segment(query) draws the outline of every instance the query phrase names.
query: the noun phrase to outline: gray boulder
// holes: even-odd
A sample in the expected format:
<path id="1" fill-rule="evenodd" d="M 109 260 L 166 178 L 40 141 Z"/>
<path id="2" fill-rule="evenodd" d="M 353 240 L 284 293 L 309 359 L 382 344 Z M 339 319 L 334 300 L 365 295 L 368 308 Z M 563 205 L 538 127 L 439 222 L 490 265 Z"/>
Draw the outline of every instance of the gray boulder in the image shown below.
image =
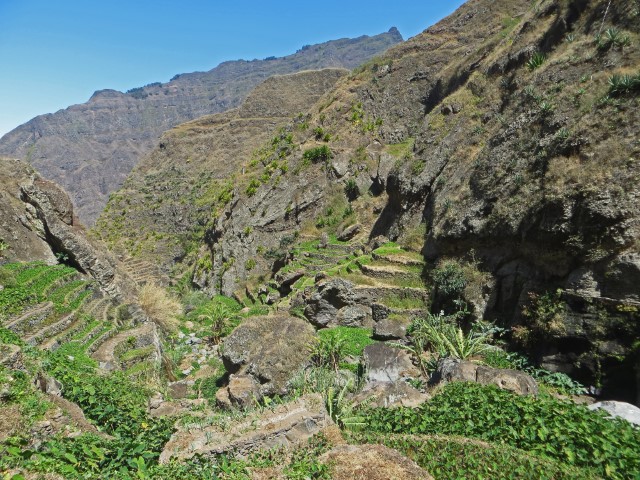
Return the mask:
<path id="1" fill-rule="evenodd" d="M 390 382 L 392 383 L 404 378 L 411 378 L 419 376 L 420 372 L 413 364 L 410 356 L 408 352 L 399 348 L 392 347 L 383 343 L 377 343 L 366 346 L 363 353 L 367 374 L 367 381 L 371 383 L 384 382 Z"/>
<path id="2" fill-rule="evenodd" d="M 294 374 L 310 361 L 310 345 L 316 337 L 314 328 L 304 320 L 286 315 L 275 315 L 247 319 L 226 338 L 222 345 L 222 358 L 227 371 L 238 376 L 250 376 L 260 386 L 256 389 L 250 388 L 251 392 L 257 396 L 283 395 L 287 393 L 287 384 Z M 236 400 L 240 402 L 242 388 L 238 387 Z"/>
<path id="3" fill-rule="evenodd" d="M 355 305 L 354 284 L 351 282 L 343 279 L 337 278 L 329 280 L 322 280 L 316 284 L 316 290 L 310 297 L 306 299 L 305 316 L 315 325 L 319 327 L 324 327 L 337 324 L 337 319 L 338 311 L 344 307 Z"/>

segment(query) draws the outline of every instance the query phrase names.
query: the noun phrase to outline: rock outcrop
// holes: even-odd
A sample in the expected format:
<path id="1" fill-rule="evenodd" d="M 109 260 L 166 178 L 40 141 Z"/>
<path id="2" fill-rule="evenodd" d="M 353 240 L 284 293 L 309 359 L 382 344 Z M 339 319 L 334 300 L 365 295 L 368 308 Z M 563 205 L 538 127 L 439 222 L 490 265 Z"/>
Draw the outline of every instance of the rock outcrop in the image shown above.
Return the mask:
<path id="1" fill-rule="evenodd" d="M 281 405 L 272 410 L 258 411 L 238 421 L 232 423 L 225 428 L 210 426 L 192 429 L 188 424 L 178 428 L 164 448 L 160 456 L 160 463 L 166 463 L 172 459 L 184 460 L 197 455 L 204 457 L 214 457 L 221 454 L 232 454 L 242 456 L 260 450 L 266 450 L 278 447 L 293 447 L 300 444 L 333 423 L 326 411 L 322 397 L 316 394 L 301 397 L 293 402 Z"/>
<path id="2" fill-rule="evenodd" d="M 430 385 L 436 385 L 443 384 L 455 381 L 461 381 L 474 382 L 483 385 L 494 385 L 502 389 L 511 391 L 521 395 L 537 395 L 538 391 L 538 387 L 536 381 L 529 375 L 521 371 L 506 369 L 498 369 L 482 365 L 468 361 L 464 361 L 454 358 L 446 358 L 439 361 L 437 367 L 430 380 Z"/>

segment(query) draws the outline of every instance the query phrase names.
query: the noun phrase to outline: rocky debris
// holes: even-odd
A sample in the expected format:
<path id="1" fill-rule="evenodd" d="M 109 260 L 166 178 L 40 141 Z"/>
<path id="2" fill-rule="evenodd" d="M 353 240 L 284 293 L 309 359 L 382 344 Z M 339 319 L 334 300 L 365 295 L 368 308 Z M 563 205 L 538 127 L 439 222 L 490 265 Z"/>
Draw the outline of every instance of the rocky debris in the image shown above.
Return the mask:
<path id="1" fill-rule="evenodd" d="M 193 415 L 194 414 L 193 410 L 202 409 L 206 402 L 206 399 L 187 399 L 183 398 L 171 401 L 166 401 L 161 393 L 158 392 L 150 398 L 148 402 L 148 407 L 149 415 L 156 418 L 163 417 L 172 417 L 181 415 L 187 412 Z"/>
<path id="2" fill-rule="evenodd" d="M 160 463 L 166 463 L 172 459 L 183 460 L 198 455 L 205 457 L 211 457 L 222 454 L 246 455 L 259 449 L 264 450 L 277 447 L 291 447 L 299 444 L 333 423 L 326 410 L 321 395 L 315 394 L 301 397 L 293 402 L 281 405 L 271 410 L 255 411 L 244 418 L 225 426 L 224 430 L 214 425 L 196 428 L 189 425 L 180 426 L 165 446 L 160 458 Z"/>
<path id="3" fill-rule="evenodd" d="M 226 408 L 236 407 L 243 408 L 257 404 L 262 399 L 262 395 L 260 391 L 260 385 L 253 376 L 245 375 L 230 375 L 228 385 L 219 389 L 216 395 L 216 400 L 219 406 Z"/>
<path id="4" fill-rule="evenodd" d="M 484 385 L 495 385 L 502 389 L 508 390 L 521 395 L 537 395 L 538 391 L 537 382 L 529 375 L 519 371 L 507 369 L 498 369 L 482 365 L 468 361 L 464 361 L 454 358 L 449 357 L 440 360 L 435 371 L 430 380 L 430 385 L 437 385 L 447 383 L 454 381 L 462 381 L 475 382 Z"/>
<path id="5" fill-rule="evenodd" d="M 316 337 L 313 327 L 307 322 L 299 318 L 285 315 L 273 315 L 269 316 L 248 318 L 225 339 L 222 345 L 222 358 L 227 372 L 240 376 L 251 376 L 259 386 L 259 395 L 263 396 L 284 395 L 287 391 L 287 383 L 297 371 L 308 363 L 310 358 L 310 346 Z"/>
<path id="6" fill-rule="evenodd" d="M 191 392 L 191 389 L 195 383 L 191 380 L 187 380 L 183 379 L 184 380 L 173 381 L 175 382 L 169 382 L 167 386 L 169 395 L 174 399 L 183 399 L 189 396 Z"/>
<path id="7" fill-rule="evenodd" d="M 7 368 L 15 370 L 24 370 L 24 364 L 23 360 L 22 351 L 20 347 L 16 345 L 1 345 L 0 354 L 0 365 L 6 366 Z"/>
<path id="8" fill-rule="evenodd" d="M 354 224 L 346 227 L 341 231 L 337 237 L 339 241 L 348 241 L 355 237 L 356 235 L 360 233 L 362 229 L 362 225 L 358 223 L 359 224 Z"/>
<path id="9" fill-rule="evenodd" d="M 602 401 L 591 404 L 587 407 L 591 410 L 601 409 L 604 410 L 610 414 L 611 418 L 620 418 L 640 427 L 640 408 L 629 403 L 616 401 Z"/>
<path id="10" fill-rule="evenodd" d="M 339 445 L 319 457 L 320 462 L 332 465 L 332 479 L 337 480 L 431 480 L 434 478 L 430 474 L 421 468 L 417 464 L 401 454 L 397 451 L 382 445 Z"/>

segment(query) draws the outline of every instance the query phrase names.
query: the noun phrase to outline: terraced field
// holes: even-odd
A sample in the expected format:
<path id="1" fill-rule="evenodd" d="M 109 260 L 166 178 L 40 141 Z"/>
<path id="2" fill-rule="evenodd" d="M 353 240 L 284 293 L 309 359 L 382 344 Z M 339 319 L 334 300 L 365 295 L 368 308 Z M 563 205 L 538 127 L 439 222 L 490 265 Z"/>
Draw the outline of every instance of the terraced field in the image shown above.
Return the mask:
<path id="1" fill-rule="evenodd" d="M 154 325 L 150 324 L 138 326 L 134 315 L 130 314 L 127 305 L 118 306 L 100 291 L 94 282 L 74 269 L 64 265 L 49 265 L 39 262 L 6 264 L 0 267 L 0 329 L 18 336 L 24 343 L 52 353 L 66 343 L 74 343 L 83 351 L 93 356 L 107 369 L 124 366 L 130 371 L 138 364 L 151 365 L 160 363 L 156 346 Z M 4 345 L 0 349 L 0 364 L 7 363 L 16 356 L 15 348 Z M 144 335 L 139 335 L 141 327 L 145 329 Z M 126 362 L 120 362 L 119 356 L 125 357 Z"/>

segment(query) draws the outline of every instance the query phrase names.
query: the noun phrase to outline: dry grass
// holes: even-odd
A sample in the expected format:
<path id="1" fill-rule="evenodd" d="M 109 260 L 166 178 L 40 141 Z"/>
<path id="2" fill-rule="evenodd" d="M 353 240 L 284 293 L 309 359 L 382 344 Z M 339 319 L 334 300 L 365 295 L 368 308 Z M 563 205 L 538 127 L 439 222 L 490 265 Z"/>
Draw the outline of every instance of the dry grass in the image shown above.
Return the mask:
<path id="1" fill-rule="evenodd" d="M 172 296 L 163 288 L 154 284 L 146 284 L 141 289 L 139 293 L 139 303 L 149 318 L 159 326 L 166 332 L 171 333 L 176 333 L 179 325 L 178 317 L 182 312 L 182 305 L 176 298 Z"/>

